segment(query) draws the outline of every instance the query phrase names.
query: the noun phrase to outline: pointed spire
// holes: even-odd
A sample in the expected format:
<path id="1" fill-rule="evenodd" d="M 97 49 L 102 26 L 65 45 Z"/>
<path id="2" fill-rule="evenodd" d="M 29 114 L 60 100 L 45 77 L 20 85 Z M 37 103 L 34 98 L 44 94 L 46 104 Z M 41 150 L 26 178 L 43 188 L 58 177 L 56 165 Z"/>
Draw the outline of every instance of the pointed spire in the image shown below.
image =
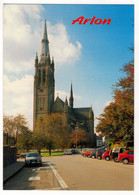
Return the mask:
<path id="1" fill-rule="evenodd" d="M 47 56 L 49 56 L 50 55 L 49 50 L 49 43 L 48 39 L 47 30 L 46 19 L 45 21 L 44 28 L 42 42 L 41 40 L 42 45 L 41 49 L 40 60 L 41 63 L 45 63 L 46 61 Z"/>
<path id="2" fill-rule="evenodd" d="M 93 119 L 93 114 L 92 105 L 91 105 L 89 113 L 89 119 Z"/>
<path id="3" fill-rule="evenodd" d="M 38 53 L 36 51 L 36 59 L 38 59 Z"/>
<path id="4" fill-rule="evenodd" d="M 72 83 L 71 84 L 71 89 L 70 93 L 69 104 L 71 108 L 73 108 L 73 104 L 74 100 L 73 96 Z"/>
<path id="5" fill-rule="evenodd" d="M 36 67 L 38 64 L 38 55 L 36 51 L 35 65 Z"/>

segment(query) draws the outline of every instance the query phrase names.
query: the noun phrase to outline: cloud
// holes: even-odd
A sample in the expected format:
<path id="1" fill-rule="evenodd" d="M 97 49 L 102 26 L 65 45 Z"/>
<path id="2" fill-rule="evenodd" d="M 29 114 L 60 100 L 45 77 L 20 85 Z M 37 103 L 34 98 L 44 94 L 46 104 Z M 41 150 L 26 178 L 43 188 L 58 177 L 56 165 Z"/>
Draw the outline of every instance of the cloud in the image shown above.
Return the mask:
<path id="1" fill-rule="evenodd" d="M 70 94 L 64 91 L 62 91 L 56 90 L 55 94 L 57 94 L 54 96 L 58 97 L 56 96 L 60 97 L 64 102 L 65 100 L 66 96 L 68 101 L 69 100 Z M 78 100 L 83 98 L 80 96 L 75 95 L 77 94 L 72 95 L 74 96 L 74 99 Z"/>
<path id="2" fill-rule="evenodd" d="M 3 50 L 4 58 L 3 56 L 4 68 L 4 114 L 9 115 L 16 115 L 21 113 L 26 117 L 29 122 L 29 125 L 32 129 L 33 119 L 33 86 L 34 64 L 35 54 L 37 51 L 40 55 L 41 47 L 41 42 L 43 31 L 44 25 L 44 21 L 42 21 L 42 15 L 44 11 L 46 11 L 42 5 L 12 5 L 4 4 L 4 45 Z M 48 36 L 50 44 L 50 55 L 54 57 L 56 66 L 74 64 L 79 58 L 81 51 L 82 46 L 80 42 L 76 41 L 73 44 L 70 40 L 68 33 L 64 24 L 60 23 L 53 25 L 49 22 L 47 22 L 48 28 Z M 58 91 L 57 89 L 56 93 L 58 92 L 60 97 L 64 102 L 66 95 L 68 98 L 69 94 L 63 91 Z M 82 97 L 74 95 L 75 98 L 80 98 Z"/>
<path id="3" fill-rule="evenodd" d="M 108 106 L 113 102 L 115 101 L 107 101 L 104 105 L 104 107 Z"/>
<path id="4" fill-rule="evenodd" d="M 74 44 L 70 42 L 68 32 L 67 34 L 66 27 L 65 28 L 64 24 L 57 24 L 53 26 L 50 25 L 50 23 L 48 23 L 48 31 L 50 42 L 50 50 L 52 54 L 55 58 L 56 60 L 56 64 L 58 65 L 71 64 L 75 62 L 75 61 L 79 59 L 81 52 L 81 50 L 82 46 L 80 42 L 76 41 L 76 43 Z"/>
<path id="5" fill-rule="evenodd" d="M 44 7 L 40 5 L 5 5 L 4 8 L 4 72 L 8 74 L 19 75 L 27 74 L 27 72 L 34 72 L 34 62 L 36 50 L 40 54 L 41 46 L 41 42 L 43 31 L 44 25 L 44 21 L 41 21 L 42 16 L 41 15 L 44 11 Z M 81 44 L 77 41 L 74 43 L 70 42 L 70 39 L 68 33 L 64 24 L 58 23 L 53 25 L 48 21 L 48 36 L 50 43 L 50 52 L 51 56 L 54 56 L 56 66 L 63 65 L 73 64 L 78 60 L 81 53 L 81 48 L 82 48 Z"/>
<path id="6" fill-rule="evenodd" d="M 23 114 L 27 119 L 29 123 L 30 128 L 32 129 L 33 121 L 33 85 L 34 77 L 30 75 L 26 75 L 20 79 L 11 80 L 7 77 L 9 76 L 4 75 L 3 80 L 4 78 L 4 89 L 3 93 L 4 97 L 4 114 L 16 116 L 18 114 Z M 56 90 L 56 97 L 58 93 L 58 95 L 64 102 L 65 100 L 66 95 L 69 100 L 69 93 L 67 93 L 64 91 Z M 74 98 L 77 99 L 81 99 L 81 97 L 74 94 Z"/>
<path id="7" fill-rule="evenodd" d="M 5 74 L 4 76 L 4 89 L 3 93 L 4 99 L 4 114 L 9 115 L 14 115 L 14 116 L 21 113 L 22 114 L 26 117 L 29 123 L 29 126 L 32 127 L 33 113 L 33 76 L 29 75 L 25 75 L 23 78 L 14 80 L 15 81 L 10 81 L 10 80 Z"/>

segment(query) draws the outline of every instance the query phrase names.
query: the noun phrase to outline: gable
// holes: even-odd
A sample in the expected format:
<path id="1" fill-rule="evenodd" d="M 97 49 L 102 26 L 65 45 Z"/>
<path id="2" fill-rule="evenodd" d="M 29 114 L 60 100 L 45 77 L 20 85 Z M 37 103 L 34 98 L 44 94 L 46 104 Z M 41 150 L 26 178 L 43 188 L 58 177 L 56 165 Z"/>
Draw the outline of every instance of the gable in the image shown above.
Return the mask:
<path id="1" fill-rule="evenodd" d="M 52 107 L 52 112 L 57 113 L 62 113 L 64 110 L 64 102 L 58 97 L 57 97 Z"/>

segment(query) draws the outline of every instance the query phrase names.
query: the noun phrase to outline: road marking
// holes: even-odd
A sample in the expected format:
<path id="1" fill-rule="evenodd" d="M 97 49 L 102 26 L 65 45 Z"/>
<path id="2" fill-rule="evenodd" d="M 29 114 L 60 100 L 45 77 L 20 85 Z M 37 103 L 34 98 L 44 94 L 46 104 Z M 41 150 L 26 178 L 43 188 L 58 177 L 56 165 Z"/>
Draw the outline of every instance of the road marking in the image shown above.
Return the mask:
<path id="1" fill-rule="evenodd" d="M 62 178 L 58 173 L 54 167 L 49 163 L 48 164 L 52 170 L 56 177 L 59 183 L 63 190 L 64 189 L 68 189 L 68 186 L 67 185 Z"/>
<path id="2" fill-rule="evenodd" d="M 61 190 L 61 187 L 58 187 L 54 188 L 44 188 L 42 189 L 40 188 L 41 189 L 35 188 L 35 190 Z"/>
<path id="3" fill-rule="evenodd" d="M 32 171 L 34 171 L 38 170 L 39 172 L 40 168 L 36 168 L 38 169 L 32 169 Z"/>
<path id="4" fill-rule="evenodd" d="M 40 180 L 40 177 L 29 177 L 28 181 L 29 179 L 29 181 L 36 180 Z"/>

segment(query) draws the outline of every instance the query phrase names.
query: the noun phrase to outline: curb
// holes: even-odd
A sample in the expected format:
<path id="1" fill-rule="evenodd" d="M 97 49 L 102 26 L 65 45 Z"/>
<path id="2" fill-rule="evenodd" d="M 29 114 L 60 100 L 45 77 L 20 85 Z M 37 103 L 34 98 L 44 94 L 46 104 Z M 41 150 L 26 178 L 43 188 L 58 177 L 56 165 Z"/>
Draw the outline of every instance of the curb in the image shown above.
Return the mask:
<path id="1" fill-rule="evenodd" d="M 25 165 L 24 163 L 23 165 L 13 172 L 8 175 L 7 177 L 3 178 L 3 184 L 4 184 L 12 177 L 22 169 Z M 4 173 L 4 170 L 3 171 Z"/>

